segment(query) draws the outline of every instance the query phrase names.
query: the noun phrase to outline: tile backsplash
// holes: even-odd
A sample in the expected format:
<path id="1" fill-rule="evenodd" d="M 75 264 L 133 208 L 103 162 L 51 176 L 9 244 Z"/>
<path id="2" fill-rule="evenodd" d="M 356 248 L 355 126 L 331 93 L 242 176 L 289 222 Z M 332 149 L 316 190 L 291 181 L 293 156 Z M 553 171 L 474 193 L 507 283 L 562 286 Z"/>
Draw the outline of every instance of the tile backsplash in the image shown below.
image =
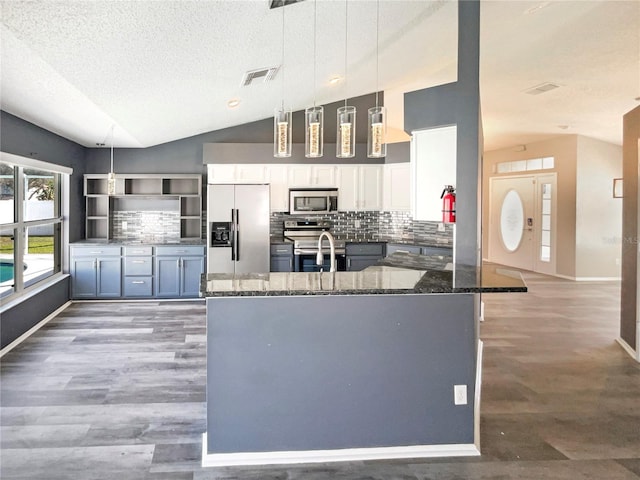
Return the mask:
<path id="1" fill-rule="evenodd" d="M 151 243 L 159 243 L 176 242 L 180 240 L 180 215 L 179 211 L 158 211 L 146 210 L 142 211 L 124 210 L 114 210 L 112 217 L 112 239 L 120 241 Z"/>
<path id="2" fill-rule="evenodd" d="M 314 215 L 307 218 L 317 220 L 329 220 L 332 224 L 332 230 L 333 234 L 346 235 L 356 238 L 360 237 L 377 238 L 384 240 L 392 240 L 422 243 L 433 243 L 453 246 L 453 224 L 442 224 L 438 222 L 414 221 L 408 212 L 386 211 L 381 212 L 375 211 L 348 211 L 325 215 Z M 283 212 L 272 212 L 270 220 L 270 231 L 272 236 L 282 236 L 283 230 L 283 222 L 290 219 L 299 220 L 308 217 L 298 216 L 292 216 Z M 439 225 L 445 231 L 438 231 Z"/>

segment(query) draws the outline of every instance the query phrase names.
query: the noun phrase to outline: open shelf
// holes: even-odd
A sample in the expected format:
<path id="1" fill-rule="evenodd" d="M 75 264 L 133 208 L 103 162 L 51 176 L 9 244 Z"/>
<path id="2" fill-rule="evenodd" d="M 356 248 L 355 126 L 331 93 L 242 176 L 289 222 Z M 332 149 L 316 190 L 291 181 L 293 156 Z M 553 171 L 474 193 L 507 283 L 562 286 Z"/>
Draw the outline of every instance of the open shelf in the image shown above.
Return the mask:
<path id="1" fill-rule="evenodd" d="M 124 195 L 160 195 L 162 192 L 162 183 L 160 178 L 125 178 L 125 184 Z"/>
<path id="2" fill-rule="evenodd" d="M 105 178 L 86 178 L 85 183 L 85 195 L 107 195 L 107 179 L 105 175 Z"/>
<path id="3" fill-rule="evenodd" d="M 201 222 L 200 218 L 181 218 L 181 230 L 180 234 L 181 238 L 201 238 L 202 233 L 202 229 Z"/>
<path id="4" fill-rule="evenodd" d="M 197 197 L 181 197 L 180 202 L 180 208 L 181 216 L 201 216 L 201 199 L 198 195 Z"/>
<path id="5" fill-rule="evenodd" d="M 189 195 L 200 196 L 200 178 L 164 178 L 162 181 L 162 194 L 167 195 Z"/>

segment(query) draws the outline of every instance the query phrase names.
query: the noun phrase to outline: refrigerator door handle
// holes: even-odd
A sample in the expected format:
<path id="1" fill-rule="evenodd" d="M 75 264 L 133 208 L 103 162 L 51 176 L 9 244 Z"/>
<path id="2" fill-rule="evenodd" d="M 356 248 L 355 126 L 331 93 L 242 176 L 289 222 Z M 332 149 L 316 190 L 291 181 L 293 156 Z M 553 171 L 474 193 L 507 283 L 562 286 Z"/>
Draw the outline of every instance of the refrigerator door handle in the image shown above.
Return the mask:
<path id="1" fill-rule="evenodd" d="M 231 208 L 231 213 L 231 260 L 234 261 L 236 260 L 236 226 L 235 209 Z"/>
<path id="2" fill-rule="evenodd" d="M 239 227 L 240 224 L 239 219 L 239 209 L 235 209 L 235 243 L 236 257 L 236 261 L 240 261 L 239 242 L 239 234 L 240 236 Z"/>

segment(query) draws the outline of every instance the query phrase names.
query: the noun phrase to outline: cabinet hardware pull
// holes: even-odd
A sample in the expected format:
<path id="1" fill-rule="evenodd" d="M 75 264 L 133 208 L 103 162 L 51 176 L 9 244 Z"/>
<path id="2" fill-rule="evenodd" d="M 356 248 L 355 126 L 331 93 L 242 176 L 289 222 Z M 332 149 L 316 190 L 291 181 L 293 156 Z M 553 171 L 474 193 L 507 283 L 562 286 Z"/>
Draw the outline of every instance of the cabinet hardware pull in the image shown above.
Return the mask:
<path id="1" fill-rule="evenodd" d="M 101 254 L 104 252 L 100 251 L 92 251 L 89 253 L 94 254 Z"/>
<path id="2" fill-rule="evenodd" d="M 146 262 L 143 260 L 133 260 L 132 263 L 137 264 L 142 264 Z"/>
<path id="3" fill-rule="evenodd" d="M 286 249 L 276 249 L 276 252 L 279 253 L 288 253 L 288 250 Z"/>
<path id="4" fill-rule="evenodd" d="M 146 282 L 142 281 L 133 281 L 130 283 L 135 284 L 143 284 Z"/>

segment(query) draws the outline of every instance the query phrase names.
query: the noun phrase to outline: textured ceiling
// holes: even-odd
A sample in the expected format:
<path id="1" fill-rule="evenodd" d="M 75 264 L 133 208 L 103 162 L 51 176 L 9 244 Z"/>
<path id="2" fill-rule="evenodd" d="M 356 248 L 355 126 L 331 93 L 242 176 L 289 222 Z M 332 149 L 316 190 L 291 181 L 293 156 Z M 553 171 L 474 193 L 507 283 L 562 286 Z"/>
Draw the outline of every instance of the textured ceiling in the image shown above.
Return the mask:
<path id="1" fill-rule="evenodd" d="M 268 9 L 268 0 L 30 1 L 2 1 L 1 90 L 2 109 L 88 147 L 105 140 L 111 125 L 115 125 L 115 146 L 144 147 L 269 117 L 282 100 L 297 111 L 314 102 L 314 61 L 317 104 L 323 104 L 372 92 L 376 89 L 376 1 L 352 0 L 348 2 L 347 79 L 332 86 L 328 80 L 345 74 L 345 1 L 308 0 L 282 8 Z M 639 104 L 634 98 L 640 96 L 640 1 L 555 1 L 548 2 L 510 1 L 485 1 L 481 3 L 481 96 L 486 150 L 507 147 L 567 133 L 577 133 L 620 144 L 622 136 L 622 115 Z M 457 5 L 454 1 L 380 0 L 379 89 L 384 90 L 391 135 L 396 142 L 407 138 L 402 131 L 402 93 L 456 80 Z M 271 82 L 240 87 L 245 71 L 282 64 L 282 11 L 285 15 L 284 65 Z M 535 97 L 523 91 L 548 81 L 561 87 Z M 314 3 L 317 10 L 317 44 L 315 56 L 313 47 Z M 226 104 L 232 97 L 242 100 L 238 107 L 230 110 Z"/>

